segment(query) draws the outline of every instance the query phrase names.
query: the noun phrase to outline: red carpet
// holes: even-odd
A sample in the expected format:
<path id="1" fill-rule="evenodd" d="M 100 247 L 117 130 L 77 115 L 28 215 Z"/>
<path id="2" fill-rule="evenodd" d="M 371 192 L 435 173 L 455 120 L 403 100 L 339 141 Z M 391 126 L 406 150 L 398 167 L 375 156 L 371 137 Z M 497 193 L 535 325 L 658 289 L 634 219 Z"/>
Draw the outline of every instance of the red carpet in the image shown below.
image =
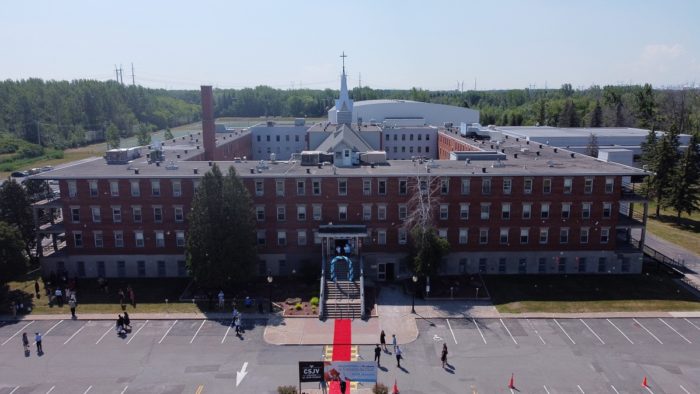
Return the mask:
<path id="1" fill-rule="evenodd" d="M 350 361 L 352 337 L 351 332 L 351 321 L 347 319 L 341 319 L 339 320 L 335 320 L 334 331 L 333 350 L 332 361 Z M 340 387 L 338 382 L 330 382 L 329 389 L 329 394 L 341 394 Z M 346 394 L 350 393 L 349 383 L 346 388 Z"/>

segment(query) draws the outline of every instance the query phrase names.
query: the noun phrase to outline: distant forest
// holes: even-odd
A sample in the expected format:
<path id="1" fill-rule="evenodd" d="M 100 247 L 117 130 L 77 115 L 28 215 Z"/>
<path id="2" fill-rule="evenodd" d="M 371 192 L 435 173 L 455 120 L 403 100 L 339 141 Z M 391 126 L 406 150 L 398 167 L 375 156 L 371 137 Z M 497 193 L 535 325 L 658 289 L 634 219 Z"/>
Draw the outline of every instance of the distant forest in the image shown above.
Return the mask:
<path id="1" fill-rule="evenodd" d="M 102 82 L 93 80 L 55 81 L 29 80 L 0 82 L 0 136 L 8 140 L 23 140 L 41 147 L 63 149 L 103 140 L 105 131 L 112 126 L 117 128 L 121 137 L 133 136 L 145 127 L 152 130 L 166 128 L 197 121 L 200 117 L 200 96 L 197 90 L 165 90 L 123 85 L 113 81 Z M 700 94 L 699 89 L 655 90 L 649 85 L 591 87 L 584 90 L 576 90 L 568 83 L 557 89 L 520 89 L 493 91 L 431 91 L 413 88 L 409 90 L 377 90 L 366 87 L 352 89 L 351 96 L 355 101 L 375 99 L 404 99 L 468 107 L 480 110 L 482 125 L 546 125 L 564 127 L 600 127 L 607 126 L 651 128 L 668 131 L 673 123 L 681 134 L 695 132 L 700 124 Z M 259 85 L 252 89 L 215 89 L 215 116 L 220 117 L 259 117 L 263 116 L 324 117 L 338 95 L 338 90 L 281 90 Z M 12 152 L 12 147 L 0 147 L 0 154 Z"/>

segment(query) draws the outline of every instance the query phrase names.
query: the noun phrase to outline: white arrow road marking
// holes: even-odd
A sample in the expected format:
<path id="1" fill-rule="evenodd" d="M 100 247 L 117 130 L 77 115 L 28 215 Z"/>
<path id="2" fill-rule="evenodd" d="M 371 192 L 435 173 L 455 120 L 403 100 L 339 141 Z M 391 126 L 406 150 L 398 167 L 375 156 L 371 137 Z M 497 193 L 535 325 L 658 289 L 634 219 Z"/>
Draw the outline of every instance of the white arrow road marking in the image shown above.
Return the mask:
<path id="1" fill-rule="evenodd" d="M 435 334 L 434 333 L 433 340 L 436 341 L 442 341 L 442 338 Z"/>
<path id="2" fill-rule="evenodd" d="M 236 384 L 237 387 L 241 382 L 248 372 L 246 370 L 248 363 L 249 362 L 244 362 L 241 371 L 237 371 Z"/>

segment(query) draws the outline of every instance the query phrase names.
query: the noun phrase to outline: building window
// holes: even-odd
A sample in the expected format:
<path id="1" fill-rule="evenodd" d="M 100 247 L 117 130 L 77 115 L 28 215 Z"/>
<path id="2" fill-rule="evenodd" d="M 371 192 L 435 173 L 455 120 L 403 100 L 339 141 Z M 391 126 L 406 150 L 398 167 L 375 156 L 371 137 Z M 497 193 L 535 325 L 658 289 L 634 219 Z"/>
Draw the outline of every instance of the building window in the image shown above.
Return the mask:
<path id="1" fill-rule="evenodd" d="M 503 220 L 509 220 L 510 218 L 511 208 L 511 204 L 509 203 L 502 203 L 502 209 L 501 211 Z"/>
<path id="2" fill-rule="evenodd" d="M 77 264 L 77 275 L 80 277 L 85 277 L 86 275 L 85 262 L 83 261 L 78 261 Z"/>
<path id="3" fill-rule="evenodd" d="M 482 178 L 482 194 L 487 195 L 491 193 L 491 178 Z"/>
<path id="4" fill-rule="evenodd" d="M 448 220 L 449 216 L 449 205 L 447 204 L 440 204 L 439 209 L 439 216 L 440 220 Z"/>
<path id="5" fill-rule="evenodd" d="M 546 258 L 542 257 L 541 256 L 538 260 L 538 273 L 546 273 Z"/>
<path id="6" fill-rule="evenodd" d="M 510 178 L 504 178 L 503 181 L 503 194 L 509 195 L 512 191 L 512 179 Z"/>
<path id="7" fill-rule="evenodd" d="M 277 245 L 280 246 L 286 246 L 287 244 L 286 235 L 286 231 L 280 230 L 281 231 L 277 231 Z"/>
<path id="8" fill-rule="evenodd" d="M 591 203 L 585 202 L 587 203 L 582 203 L 582 218 L 585 219 L 590 219 L 591 215 Z"/>
<path id="9" fill-rule="evenodd" d="M 69 197 L 71 197 L 72 198 L 77 196 L 77 190 L 76 181 L 68 181 L 68 191 Z"/>
<path id="10" fill-rule="evenodd" d="M 612 177 L 606 177 L 605 182 L 605 192 L 606 194 L 610 194 L 613 193 L 614 187 L 614 178 Z"/>
<path id="11" fill-rule="evenodd" d="M 563 192 L 564 194 L 568 194 L 572 193 L 573 181 L 573 179 L 571 178 L 564 178 L 563 183 Z"/>
<path id="12" fill-rule="evenodd" d="M 401 245 L 405 245 L 407 242 L 407 229 L 403 228 L 399 228 L 398 231 L 398 243 Z"/>
<path id="13" fill-rule="evenodd" d="M 602 273 L 606 272 L 607 266 L 607 258 L 605 257 L 599 257 L 598 262 L 598 267 L 597 271 L 600 273 Z"/>
<path id="14" fill-rule="evenodd" d="M 123 232 L 121 231 L 114 231 L 114 238 L 115 246 L 116 248 L 120 248 L 124 247 L 124 241 Z"/>
<path id="15" fill-rule="evenodd" d="M 566 267 L 567 259 L 564 257 L 559 257 L 557 258 L 558 262 L 558 272 L 561 273 L 565 273 L 566 271 Z"/>
<path id="16" fill-rule="evenodd" d="M 382 221 L 386 220 L 387 212 L 387 206 L 383 204 L 377 206 L 377 219 L 381 221 Z"/>
<path id="17" fill-rule="evenodd" d="M 277 206 L 277 221 L 285 221 L 286 219 L 286 207 L 284 206 Z"/>
<path id="18" fill-rule="evenodd" d="M 303 180 L 297 180 L 296 183 L 296 192 L 298 196 L 304 196 L 305 194 L 305 181 Z"/>
<path id="19" fill-rule="evenodd" d="M 407 217 L 407 206 L 404 204 L 399 204 L 398 207 L 398 216 L 399 220 L 405 220 Z"/>
<path id="20" fill-rule="evenodd" d="M 255 180 L 255 195 L 258 196 L 263 196 L 264 194 L 264 181 L 262 180 Z"/>
<path id="21" fill-rule="evenodd" d="M 284 180 L 276 180 L 275 182 L 276 196 L 283 197 L 285 194 L 285 184 Z"/>
<path id="22" fill-rule="evenodd" d="M 559 242 L 562 244 L 567 244 L 569 240 L 569 228 L 561 228 L 560 231 L 560 237 Z"/>
<path id="23" fill-rule="evenodd" d="M 523 274 L 527 273 L 527 259 L 525 258 L 520 258 L 518 264 L 518 272 L 519 274 Z"/>
<path id="24" fill-rule="evenodd" d="M 307 234 L 306 230 L 297 230 L 297 245 L 300 246 L 305 246 L 307 243 Z"/>
<path id="25" fill-rule="evenodd" d="M 160 260 L 157 262 L 157 266 L 158 276 L 161 277 L 165 277 L 166 275 L 166 265 L 165 261 Z"/>
<path id="26" fill-rule="evenodd" d="M 438 229 L 438 236 L 443 239 L 447 239 L 448 235 L 448 230 L 445 228 L 442 228 Z"/>
<path id="27" fill-rule="evenodd" d="M 152 180 L 151 183 L 152 196 L 156 196 L 156 197 L 161 195 L 160 181 L 158 180 Z"/>
<path id="28" fill-rule="evenodd" d="M 630 272 L 631 265 L 630 260 L 629 258 L 623 258 L 621 264 L 621 272 L 626 273 Z"/>
<path id="29" fill-rule="evenodd" d="M 99 193 L 98 190 L 98 185 L 97 181 L 93 180 L 89 181 L 88 180 L 90 196 L 93 197 L 97 197 Z"/>
<path id="30" fill-rule="evenodd" d="M 460 228 L 459 230 L 458 237 L 459 238 L 458 241 L 459 244 L 467 244 L 468 240 L 468 229 L 464 228 Z"/>
<path id="31" fill-rule="evenodd" d="M 93 232 L 94 242 L 95 248 L 103 248 L 104 244 L 103 236 L 103 232 L 101 231 L 95 231 Z"/>
<path id="32" fill-rule="evenodd" d="M 469 216 L 469 203 L 460 203 L 460 219 L 463 220 L 468 220 Z"/>
<path id="33" fill-rule="evenodd" d="M 97 270 L 98 276 L 106 277 L 106 271 L 105 262 L 103 261 L 98 261 L 97 264 Z"/>
<path id="34" fill-rule="evenodd" d="M 499 258 L 498 267 L 498 272 L 502 274 L 506 273 L 506 269 L 508 267 L 506 266 L 507 262 L 506 258 Z"/>
<path id="35" fill-rule="evenodd" d="M 380 245 L 386 245 L 387 241 L 386 236 L 386 230 L 382 229 L 378 230 L 377 231 L 377 244 Z"/>
<path id="36" fill-rule="evenodd" d="M 543 194 L 550 194 L 552 190 L 552 179 L 550 178 L 544 178 L 543 181 Z"/>
<path id="37" fill-rule="evenodd" d="M 480 218 L 483 220 L 488 220 L 490 216 L 490 203 L 481 203 L 480 206 Z"/>
<path id="38" fill-rule="evenodd" d="M 547 244 L 548 242 L 548 228 L 540 228 L 539 233 L 539 243 L 542 244 Z"/>
<path id="39" fill-rule="evenodd" d="M 135 243 L 136 247 L 140 248 L 144 247 L 145 243 L 144 237 L 142 231 L 135 231 Z"/>
<path id="40" fill-rule="evenodd" d="M 101 211 L 100 207 L 91 207 L 92 219 L 94 223 L 100 223 L 101 221 Z"/>
<path id="41" fill-rule="evenodd" d="M 266 244 L 266 234 L 265 230 L 258 230 L 257 233 L 257 244 L 263 246 Z"/>
<path id="42" fill-rule="evenodd" d="M 119 186 L 118 181 L 112 180 L 114 181 L 110 181 L 110 194 L 112 197 L 116 197 L 119 196 Z"/>
<path id="43" fill-rule="evenodd" d="M 587 227 L 582 227 L 580 230 L 580 243 L 583 244 L 587 244 L 589 239 L 589 228 Z"/>
<path id="44" fill-rule="evenodd" d="M 542 203 L 541 206 L 541 218 L 543 219 L 547 219 L 549 218 L 550 204 L 548 203 Z"/>
<path id="45" fill-rule="evenodd" d="M 193 187 L 193 191 L 196 193 L 199 189 L 200 184 L 200 180 L 196 179 L 192 181 Z"/>
<path id="46" fill-rule="evenodd" d="M 363 195 L 367 196 L 371 195 L 371 186 L 372 180 L 370 179 L 364 179 L 362 180 L 363 184 Z"/>
<path id="47" fill-rule="evenodd" d="M 449 194 L 449 178 L 441 178 L 440 181 L 440 191 L 441 195 L 445 195 Z"/>
<path id="48" fill-rule="evenodd" d="M 532 205 L 531 203 L 523 203 L 522 208 L 522 219 L 531 219 Z"/>
<path id="49" fill-rule="evenodd" d="M 520 231 L 520 244 L 528 244 L 529 242 L 529 228 L 521 228 Z"/>
<path id="50" fill-rule="evenodd" d="M 312 194 L 317 196 L 320 195 L 321 195 L 321 181 L 317 179 L 313 179 L 315 180 L 312 180 Z"/>
<path id="51" fill-rule="evenodd" d="M 165 247 L 165 243 L 164 232 L 162 231 L 156 231 L 155 234 L 156 247 L 158 248 L 162 248 Z"/>
<path id="52" fill-rule="evenodd" d="M 346 196 L 347 194 L 347 179 L 339 179 L 338 182 L 338 195 L 341 196 Z"/>
<path id="53" fill-rule="evenodd" d="M 479 243 L 483 245 L 488 243 L 488 229 L 486 228 L 480 228 L 479 233 Z"/>
<path id="54" fill-rule="evenodd" d="M 180 223 L 184 222 L 184 212 L 182 207 L 180 206 L 175 206 L 174 209 L 174 218 L 176 223 Z"/>
<path id="55" fill-rule="evenodd" d="M 158 206 L 154 207 L 153 206 L 154 223 L 162 223 L 163 219 L 163 214 L 162 207 Z"/>
<path id="56" fill-rule="evenodd" d="M 179 230 L 177 231 L 176 232 L 176 246 L 179 247 L 185 247 L 185 235 L 184 231 Z"/>
<path id="57" fill-rule="evenodd" d="M 178 276 L 182 277 L 187 276 L 187 272 L 186 263 L 184 260 L 178 260 L 177 263 L 177 270 Z"/>
<path id="58" fill-rule="evenodd" d="M 306 209 L 306 205 L 297 205 L 297 220 L 300 221 L 305 221 L 307 218 Z"/>
<path id="59" fill-rule="evenodd" d="M 530 194 L 532 193 L 533 185 L 533 179 L 531 178 L 525 178 L 524 181 L 524 194 Z"/>
<path id="60" fill-rule="evenodd" d="M 406 195 L 407 193 L 407 182 L 409 182 L 405 179 L 399 179 L 399 195 Z"/>
<path id="61" fill-rule="evenodd" d="M 322 205 L 320 204 L 313 204 L 312 207 L 313 220 L 318 221 L 320 221 L 322 217 Z"/>
<path id="62" fill-rule="evenodd" d="M 612 203 L 608 202 L 604 202 L 603 205 L 603 218 L 611 218 L 612 208 Z"/>
<path id="63" fill-rule="evenodd" d="M 125 277 L 126 275 L 126 266 L 125 261 L 117 261 L 117 276 L 121 277 Z"/>
<path id="64" fill-rule="evenodd" d="M 179 180 L 174 180 L 173 179 L 172 184 L 173 197 L 180 197 L 182 194 L 182 188 L 181 181 Z"/>
<path id="65" fill-rule="evenodd" d="M 485 258 L 479 258 L 478 263 L 478 269 L 479 273 L 487 273 L 487 259 Z"/>
<path id="66" fill-rule="evenodd" d="M 466 195 L 470 194 L 470 178 L 461 178 L 460 193 L 462 195 Z"/>
<path id="67" fill-rule="evenodd" d="M 460 258 L 459 261 L 458 269 L 460 274 L 466 274 L 467 272 L 467 267 L 468 259 L 464 258 Z"/>
<path id="68" fill-rule="evenodd" d="M 387 191 L 386 187 L 387 183 L 388 182 L 384 179 L 380 179 L 379 181 L 378 179 L 378 194 L 381 195 L 386 195 Z"/>
<path id="69" fill-rule="evenodd" d="M 610 229 L 608 228 L 601 228 L 600 241 L 601 244 L 607 244 L 609 240 L 609 235 Z"/>
<path id="70" fill-rule="evenodd" d="M 341 221 L 346 221 L 348 218 L 348 209 L 347 205 L 343 204 L 342 205 L 338 205 L 338 219 Z"/>
<path id="71" fill-rule="evenodd" d="M 499 240 L 500 244 L 504 245 L 508 244 L 509 233 L 509 229 L 507 228 L 501 228 L 500 231 Z"/>
<path id="72" fill-rule="evenodd" d="M 584 183 L 584 193 L 587 194 L 592 194 L 593 188 L 593 178 L 591 177 L 586 177 Z"/>
<path id="73" fill-rule="evenodd" d="M 79 223 L 80 221 L 80 208 L 76 207 L 71 207 L 71 214 L 72 222 L 75 223 Z"/>
<path id="74" fill-rule="evenodd" d="M 262 205 L 256 205 L 255 208 L 256 216 L 256 220 L 259 221 L 265 221 L 265 207 Z"/>
<path id="75" fill-rule="evenodd" d="M 139 197 L 140 195 L 140 185 L 138 180 L 133 180 L 130 182 L 131 186 L 131 196 L 134 197 Z"/>
<path id="76" fill-rule="evenodd" d="M 364 204 L 362 205 L 363 209 L 363 220 L 366 221 L 370 221 L 372 216 L 372 204 Z"/>
<path id="77" fill-rule="evenodd" d="M 146 268 L 145 261 L 140 260 L 142 261 L 137 261 L 137 275 L 140 277 L 145 277 L 146 275 Z"/>
<path id="78" fill-rule="evenodd" d="M 113 223 L 121 223 L 122 219 L 121 207 L 119 206 L 113 206 L 112 209 L 112 213 Z"/>
<path id="79" fill-rule="evenodd" d="M 571 203 L 562 203 L 561 214 L 561 218 L 563 219 L 567 219 L 570 217 L 571 209 Z"/>

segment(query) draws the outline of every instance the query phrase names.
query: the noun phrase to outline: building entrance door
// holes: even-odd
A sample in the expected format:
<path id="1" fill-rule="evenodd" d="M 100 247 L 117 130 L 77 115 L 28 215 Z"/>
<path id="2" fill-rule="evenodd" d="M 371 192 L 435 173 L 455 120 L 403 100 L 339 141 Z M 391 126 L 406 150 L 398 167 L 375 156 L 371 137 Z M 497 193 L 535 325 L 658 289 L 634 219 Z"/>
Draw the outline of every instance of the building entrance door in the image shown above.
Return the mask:
<path id="1" fill-rule="evenodd" d="M 394 263 L 378 263 L 377 268 L 377 279 L 380 281 L 390 281 L 394 279 L 395 273 Z"/>

